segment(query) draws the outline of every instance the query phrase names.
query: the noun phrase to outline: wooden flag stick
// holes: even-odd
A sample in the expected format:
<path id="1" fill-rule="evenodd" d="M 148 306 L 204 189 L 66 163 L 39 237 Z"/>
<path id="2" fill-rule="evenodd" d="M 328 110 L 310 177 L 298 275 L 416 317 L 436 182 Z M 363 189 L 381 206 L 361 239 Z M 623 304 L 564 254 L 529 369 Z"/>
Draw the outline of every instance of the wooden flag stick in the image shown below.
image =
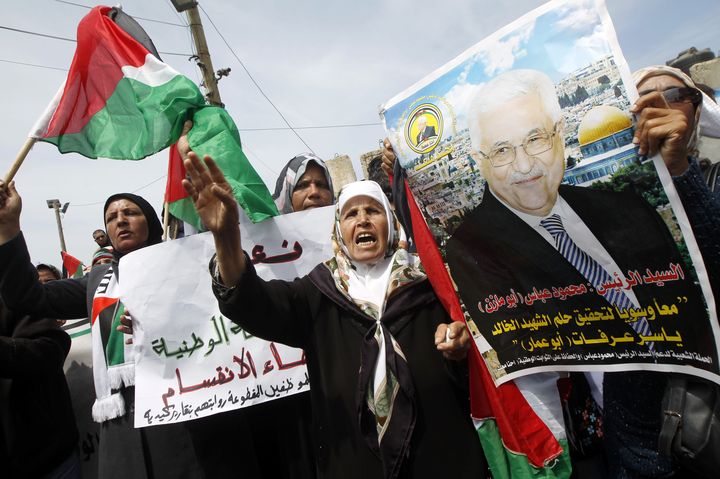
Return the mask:
<path id="1" fill-rule="evenodd" d="M 17 156 L 13 164 L 4 179 L 5 184 L 8 184 L 12 180 L 22 164 L 32 147 L 36 143 L 37 139 L 32 137 L 29 137 L 24 144 Z"/>
<path id="2" fill-rule="evenodd" d="M 169 203 L 165 201 L 164 205 L 163 224 L 163 241 L 167 241 L 168 237 L 169 223 Z"/>

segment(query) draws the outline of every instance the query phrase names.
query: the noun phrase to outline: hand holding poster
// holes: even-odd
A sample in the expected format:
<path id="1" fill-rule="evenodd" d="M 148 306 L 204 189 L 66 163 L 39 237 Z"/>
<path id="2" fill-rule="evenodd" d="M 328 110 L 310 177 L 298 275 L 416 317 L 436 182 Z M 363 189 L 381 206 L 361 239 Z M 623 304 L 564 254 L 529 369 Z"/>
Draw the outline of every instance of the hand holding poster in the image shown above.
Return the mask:
<path id="1" fill-rule="evenodd" d="M 602 2 L 551 2 L 482 41 L 384 105 L 383 116 L 390 140 L 408 179 L 408 183 L 453 278 L 471 330 L 495 382 L 502 383 L 521 376 L 547 370 L 610 371 L 636 369 L 684 372 L 720 382 L 718 360 L 720 333 L 707 277 L 683 210 L 660 155 L 649 161 L 636 152 L 630 106 L 638 96 Z M 641 183 L 646 186 L 626 188 L 627 183 Z"/>
<path id="2" fill-rule="evenodd" d="M 210 232 L 142 249 L 122 258 L 122 298 L 133 318 L 136 359 L 136 403 L 135 426 L 140 427 L 190 420 L 279 398 L 310 390 L 303 350 L 264 341 L 249 334 L 220 314 L 217 302 L 212 292 L 208 264 L 215 250 Z M 259 275 L 265 279 L 293 279 L 304 275 L 320 262 L 332 255 L 328 237 L 332 225 L 334 209 L 329 207 L 275 217 L 258 224 L 247 222 L 241 225 L 243 244 L 248 251 Z"/>

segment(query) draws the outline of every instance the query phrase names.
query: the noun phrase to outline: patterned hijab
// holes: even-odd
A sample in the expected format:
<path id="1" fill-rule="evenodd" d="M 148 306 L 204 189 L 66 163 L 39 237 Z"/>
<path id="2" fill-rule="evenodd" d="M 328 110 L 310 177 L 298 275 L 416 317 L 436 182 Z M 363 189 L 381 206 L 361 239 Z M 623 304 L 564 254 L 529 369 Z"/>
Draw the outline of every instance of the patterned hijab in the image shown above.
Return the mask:
<path id="1" fill-rule="evenodd" d="M 383 313 L 388 299 L 402 288 L 426 278 L 418 257 L 408 253 L 404 231 L 392 212 L 389 203 L 380 186 L 371 180 L 347 184 L 341 191 L 336 208 L 335 225 L 332 235 L 332 240 L 335 256 L 325 263 L 332 275 L 337 289 L 366 315 L 370 325 L 363 340 L 356 403 L 360 430 L 370 448 L 381 457 L 385 479 L 395 478 L 399 475 L 403 462 L 408 456 L 417 413 L 414 388 L 406 357 L 392 333 L 397 333 L 395 324 L 383 321 Z M 388 246 L 384 257 L 374 264 L 359 264 L 350 257 L 341 233 L 340 220 L 343 207 L 349 200 L 359 196 L 370 197 L 382 206 L 388 220 Z"/>
<path id="2" fill-rule="evenodd" d="M 330 192 L 333 193 L 332 179 L 325 163 L 318 157 L 310 153 L 302 153 L 293 158 L 286 164 L 277 180 L 273 198 L 280 214 L 287 214 L 293 212 L 292 201 L 292 194 L 298 181 L 303 175 L 311 162 L 323 169 Z"/>

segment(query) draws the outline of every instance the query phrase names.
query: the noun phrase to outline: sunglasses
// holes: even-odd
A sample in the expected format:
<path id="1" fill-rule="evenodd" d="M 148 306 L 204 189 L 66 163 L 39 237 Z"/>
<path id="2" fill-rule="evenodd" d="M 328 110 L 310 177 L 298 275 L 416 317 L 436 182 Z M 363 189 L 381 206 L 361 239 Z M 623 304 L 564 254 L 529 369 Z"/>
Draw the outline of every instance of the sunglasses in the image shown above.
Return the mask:
<path id="1" fill-rule="evenodd" d="M 662 92 L 662 95 L 669 104 L 676 103 L 691 103 L 696 106 L 702 102 L 702 95 L 700 91 L 694 88 L 686 87 L 677 87 L 675 88 L 671 88 Z"/>

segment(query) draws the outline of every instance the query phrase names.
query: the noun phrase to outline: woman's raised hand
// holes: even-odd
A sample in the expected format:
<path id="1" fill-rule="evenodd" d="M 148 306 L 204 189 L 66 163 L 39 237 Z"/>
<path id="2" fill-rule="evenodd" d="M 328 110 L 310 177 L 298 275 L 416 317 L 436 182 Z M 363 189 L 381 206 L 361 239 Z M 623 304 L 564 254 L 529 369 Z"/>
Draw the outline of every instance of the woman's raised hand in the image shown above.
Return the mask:
<path id="1" fill-rule="evenodd" d="M 184 188 L 191 198 L 197 212 L 206 228 L 215 234 L 224 234 L 238 229 L 239 217 L 238 207 L 231 188 L 220 169 L 210 157 L 206 155 L 202 160 L 193 152 L 189 152 L 184 161 L 184 165 L 189 178 L 183 179 L 182 183 Z"/>

